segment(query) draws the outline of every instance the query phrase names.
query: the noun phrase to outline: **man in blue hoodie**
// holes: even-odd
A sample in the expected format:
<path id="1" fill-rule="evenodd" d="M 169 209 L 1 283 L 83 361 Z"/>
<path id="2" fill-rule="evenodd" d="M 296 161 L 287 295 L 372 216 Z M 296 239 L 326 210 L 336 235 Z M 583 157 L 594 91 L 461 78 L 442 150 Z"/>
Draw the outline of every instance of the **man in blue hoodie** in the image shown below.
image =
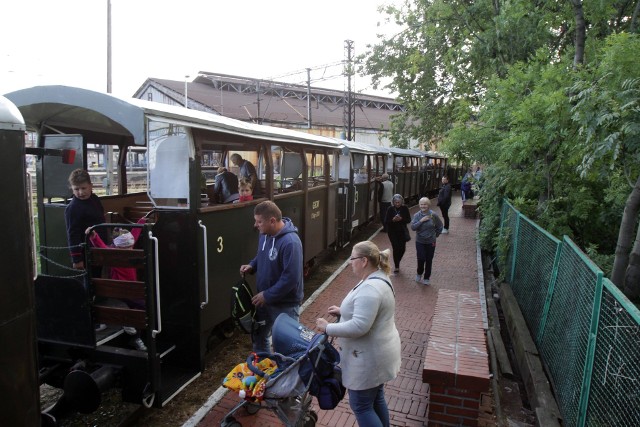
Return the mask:
<path id="1" fill-rule="evenodd" d="M 260 233 L 257 254 L 249 264 L 240 266 L 240 274 L 256 273 L 257 294 L 253 297 L 252 302 L 256 308 L 255 320 L 260 326 L 253 335 L 253 352 L 271 352 L 270 345 L 271 330 L 274 322 L 279 314 L 285 313 L 297 321 L 299 320 L 300 305 L 303 298 L 303 248 L 295 226 L 289 218 L 283 218 L 282 213 L 275 203 L 268 200 L 257 205 L 254 210 L 255 226 Z"/>

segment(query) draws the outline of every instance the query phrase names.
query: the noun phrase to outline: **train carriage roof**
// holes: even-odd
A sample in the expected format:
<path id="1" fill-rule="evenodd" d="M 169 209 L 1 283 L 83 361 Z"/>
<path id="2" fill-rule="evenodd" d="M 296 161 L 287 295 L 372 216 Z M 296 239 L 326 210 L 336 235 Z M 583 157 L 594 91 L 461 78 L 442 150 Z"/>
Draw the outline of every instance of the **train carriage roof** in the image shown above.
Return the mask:
<path id="1" fill-rule="evenodd" d="M 39 86 L 12 92 L 6 95 L 20 110 L 28 127 L 36 129 L 43 123 L 53 128 L 84 130 L 100 134 L 121 135 L 127 145 L 145 145 L 145 117 L 161 120 L 166 120 L 187 126 L 282 143 L 300 143 L 338 149 L 342 144 L 334 139 L 288 129 L 258 125 L 200 111 L 133 98 L 126 99 L 107 94 L 79 88 L 63 86 Z"/>

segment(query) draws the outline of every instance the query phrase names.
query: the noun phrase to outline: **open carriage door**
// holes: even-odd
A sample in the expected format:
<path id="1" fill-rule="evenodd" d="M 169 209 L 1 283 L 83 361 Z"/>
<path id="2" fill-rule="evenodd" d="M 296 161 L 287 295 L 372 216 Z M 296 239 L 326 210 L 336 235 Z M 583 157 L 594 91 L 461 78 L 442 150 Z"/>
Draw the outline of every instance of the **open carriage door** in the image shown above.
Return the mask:
<path id="1" fill-rule="evenodd" d="M 81 135 L 61 135 L 45 135 L 41 141 L 41 148 L 61 150 L 66 149 L 75 150 L 76 155 L 73 163 L 67 164 L 61 162 L 60 157 L 43 155 L 38 158 L 36 163 L 37 173 L 37 196 L 41 270 L 43 274 L 59 276 L 70 276 L 74 273 L 71 269 L 71 261 L 68 249 L 63 249 L 68 246 L 64 213 L 68 200 L 72 195 L 68 182 L 68 177 L 73 170 L 83 167 L 83 139 Z"/>

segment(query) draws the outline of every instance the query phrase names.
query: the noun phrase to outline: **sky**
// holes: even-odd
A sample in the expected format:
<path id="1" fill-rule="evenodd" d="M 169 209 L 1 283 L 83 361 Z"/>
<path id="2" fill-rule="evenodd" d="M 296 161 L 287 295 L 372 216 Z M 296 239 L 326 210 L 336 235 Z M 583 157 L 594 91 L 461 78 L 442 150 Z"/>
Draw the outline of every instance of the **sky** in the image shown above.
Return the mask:
<path id="1" fill-rule="evenodd" d="M 384 2 L 398 4 L 400 0 L 325 0 L 321 1 L 289 0 L 111 0 L 112 56 L 112 94 L 130 98 L 148 77 L 185 81 L 185 75 L 192 81 L 199 71 L 237 75 L 245 77 L 299 83 L 306 82 L 306 74 L 290 75 L 294 72 L 312 68 L 312 86 L 339 89 L 346 87 L 342 77 L 318 81 L 321 77 L 340 75 L 342 66 L 322 67 L 345 59 L 345 40 L 353 40 L 354 55 L 364 54 L 367 44 L 376 43 L 376 33 L 395 34 L 393 26 L 384 23 L 386 16 L 379 13 L 376 8 Z M 4 21 L 0 28 L 0 94 L 34 86 L 54 84 L 76 86 L 102 92 L 107 92 L 107 0 L 22 0 L 10 2 L 4 6 Z M 373 90 L 368 79 L 356 75 L 353 85 L 354 91 L 391 97 L 389 91 Z"/>

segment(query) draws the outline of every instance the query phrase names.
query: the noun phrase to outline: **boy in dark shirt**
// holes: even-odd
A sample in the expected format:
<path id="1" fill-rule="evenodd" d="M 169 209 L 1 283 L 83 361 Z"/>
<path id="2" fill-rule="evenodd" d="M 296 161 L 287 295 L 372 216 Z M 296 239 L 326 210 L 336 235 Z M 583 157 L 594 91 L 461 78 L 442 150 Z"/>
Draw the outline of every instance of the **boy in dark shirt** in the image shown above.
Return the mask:
<path id="1" fill-rule="evenodd" d="M 93 186 L 91 182 L 89 173 L 83 169 L 76 169 L 70 175 L 68 180 L 70 187 L 73 192 L 73 198 L 65 210 L 65 220 L 67 231 L 68 243 L 74 269 L 84 269 L 84 255 L 81 244 L 84 242 L 86 229 L 97 224 L 105 223 L 104 209 L 99 198 L 92 191 Z M 103 241 L 107 241 L 107 236 L 104 229 L 99 231 L 100 236 Z"/>

